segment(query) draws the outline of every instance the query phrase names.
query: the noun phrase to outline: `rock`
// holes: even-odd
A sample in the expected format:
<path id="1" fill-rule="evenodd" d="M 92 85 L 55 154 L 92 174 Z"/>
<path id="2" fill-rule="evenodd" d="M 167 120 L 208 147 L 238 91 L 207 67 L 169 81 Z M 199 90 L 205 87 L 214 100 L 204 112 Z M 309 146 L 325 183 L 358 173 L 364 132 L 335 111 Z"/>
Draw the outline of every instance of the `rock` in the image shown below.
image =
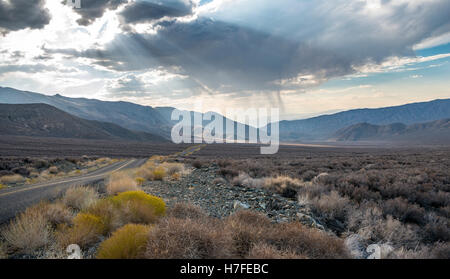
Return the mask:
<path id="1" fill-rule="evenodd" d="M 250 208 L 250 206 L 248 204 L 235 200 L 233 204 L 233 206 L 234 210 L 238 211 L 239 210 L 245 210 Z"/>

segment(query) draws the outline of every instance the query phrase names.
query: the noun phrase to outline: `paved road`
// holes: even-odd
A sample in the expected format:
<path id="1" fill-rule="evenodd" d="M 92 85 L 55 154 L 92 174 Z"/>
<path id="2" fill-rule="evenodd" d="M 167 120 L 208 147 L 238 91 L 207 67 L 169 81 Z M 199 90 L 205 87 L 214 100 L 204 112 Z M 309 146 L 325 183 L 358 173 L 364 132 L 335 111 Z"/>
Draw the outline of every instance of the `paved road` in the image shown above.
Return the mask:
<path id="1" fill-rule="evenodd" d="M 22 211 L 28 207 L 38 203 L 42 200 L 48 200 L 57 197 L 61 192 L 74 185 L 80 185 L 94 183 L 103 179 L 111 173 L 119 170 L 139 167 L 141 165 L 145 163 L 147 159 L 130 159 L 130 160 L 118 162 L 108 166 L 79 177 L 74 177 L 48 182 L 30 185 L 27 185 L 4 189 L 0 190 L 0 224 L 4 223 L 15 216 L 17 213 Z"/>

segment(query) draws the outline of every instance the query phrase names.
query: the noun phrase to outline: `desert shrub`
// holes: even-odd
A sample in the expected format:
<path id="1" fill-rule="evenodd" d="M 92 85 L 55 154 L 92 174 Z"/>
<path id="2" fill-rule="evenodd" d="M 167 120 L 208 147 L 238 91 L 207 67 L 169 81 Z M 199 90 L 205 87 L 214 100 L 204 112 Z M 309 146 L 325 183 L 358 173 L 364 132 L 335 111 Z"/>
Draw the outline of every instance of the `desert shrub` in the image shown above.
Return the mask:
<path id="1" fill-rule="evenodd" d="M 256 188 L 260 188 L 264 186 L 265 182 L 266 181 L 262 178 L 253 178 L 248 175 L 249 174 L 244 173 L 240 173 L 238 176 L 233 178 L 232 180 L 232 184 L 236 186 L 252 187 Z"/>
<path id="2" fill-rule="evenodd" d="M 157 166 L 153 171 L 153 180 L 162 180 L 166 177 L 167 173 L 165 168 L 161 166 Z"/>
<path id="3" fill-rule="evenodd" d="M 144 184 L 145 180 L 145 179 L 141 177 L 137 177 L 135 180 L 138 186 L 142 186 Z"/>
<path id="4" fill-rule="evenodd" d="M 58 242 L 62 247 L 66 247 L 71 244 L 76 244 L 82 247 L 86 247 L 99 241 L 99 237 L 106 232 L 106 228 L 100 217 L 91 214 L 83 213 L 79 213 L 73 220 L 73 226 L 61 225 L 56 233 L 56 237 Z"/>
<path id="5" fill-rule="evenodd" d="M 132 191 L 130 192 L 125 192 L 111 198 L 112 202 L 117 206 L 131 218 L 130 222 L 131 221 L 138 223 L 153 223 L 158 218 L 166 214 L 166 206 L 163 200 L 155 196 L 149 195 L 142 191 Z"/>
<path id="6" fill-rule="evenodd" d="M 301 188 L 304 184 L 301 180 L 290 178 L 292 177 L 284 176 L 277 176 L 279 177 L 265 179 L 265 183 L 264 187 L 265 187 L 271 191 L 275 192 L 287 198 L 296 198 L 299 188 Z"/>
<path id="7" fill-rule="evenodd" d="M 151 227 L 145 225 L 129 224 L 114 232 L 111 237 L 106 240 L 100 245 L 97 256 L 98 259 L 133 259 L 142 258 L 146 248 L 148 236 Z"/>
<path id="8" fill-rule="evenodd" d="M 184 165 L 180 163 L 168 163 L 166 162 L 160 165 L 165 168 L 167 172 L 167 175 L 171 176 L 178 173 L 182 173 L 184 170 Z"/>
<path id="9" fill-rule="evenodd" d="M 289 251 L 281 251 L 276 248 L 276 247 L 263 243 L 258 243 L 253 246 L 253 247 L 246 258 L 249 259 L 307 259 L 307 257 L 302 255 L 299 255 L 293 252 Z"/>
<path id="10" fill-rule="evenodd" d="M 57 225 L 64 224 L 70 224 L 75 214 L 64 204 L 60 202 L 52 203 L 42 202 L 30 209 L 36 210 L 42 213 L 47 221 L 52 227 L 56 227 Z"/>
<path id="11" fill-rule="evenodd" d="M 23 183 L 25 182 L 25 178 L 22 176 L 18 174 L 14 174 L 16 175 L 8 175 L 0 177 L 0 183 L 5 184 L 16 184 Z"/>
<path id="12" fill-rule="evenodd" d="M 349 258 L 350 254 L 347 250 L 343 240 L 334 236 L 327 235 L 325 232 L 315 229 L 309 228 L 299 223 L 283 223 L 276 226 L 264 236 L 265 242 L 277 248 L 282 251 L 291 251 L 299 255 L 304 255 L 311 258 L 318 258 L 322 259 L 327 258 Z"/>
<path id="13" fill-rule="evenodd" d="M 58 167 L 54 166 L 53 166 L 48 169 L 48 170 L 50 174 L 57 174 L 59 170 L 58 171 Z"/>
<path id="14" fill-rule="evenodd" d="M 403 198 L 399 197 L 398 198 L 387 200 L 383 205 L 383 211 L 385 215 L 391 215 L 396 218 L 403 222 L 408 223 L 414 223 L 420 225 L 424 224 L 426 222 L 425 217 L 425 210 L 417 205 L 409 203 L 408 201 Z"/>
<path id="15" fill-rule="evenodd" d="M 17 250 L 25 252 L 31 252 L 48 244 L 50 239 L 49 225 L 45 216 L 38 208 L 34 207 L 35 208 L 30 208 L 21 213 L 3 230 L 1 234 L 8 245 Z"/>
<path id="16" fill-rule="evenodd" d="M 239 175 L 239 171 L 236 170 L 232 168 L 228 167 L 226 168 L 221 168 L 218 172 L 218 173 L 226 178 L 230 179 L 231 178 L 235 177 Z"/>
<path id="17" fill-rule="evenodd" d="M 7 251 L 5 246 L 4 244 L 0 242 L 0 260 L 5 259 L 9 258 L 8 257 Z"/>
<path id="18" fill-rule="evenodd" d="M 94 188 L 86 186 L 75 186 L 77 187 L 72 187 L 67 190 L 62 200 L 64 204 L 70 207 L 78 210 L 82 210 L 87 208 L 93 204 L 98 200 L 98 193 Z"/>
<path id="19" fill-rule="evenodd" d="M 145 257 L 151 259 L 204 259 L 227 258 L 229 253 L 228 246 L 229 241 L 225 232 L 220 226 L 220 223 L 214 223 L 214 219 L 209 222 L 198 222 L 192 219 L 179 219 L 171 217 L 162 220 L 156 227 L 150 231 L 146 250 Z"/>
<path id="20" fill-rule="evenodd" d="M 13 172 L 22 176 L 28 176 L 30 174 L 30 170 L 24 167 L 20 167 L 12 169 Z"/>
<path id="21" fill-rule="evenodd" d="M 171 207 L 168 212 L 168 216 L 180 219 L 186 219 L 203 220 L 207 219 L 208 215 L 198 206 L 190 204 L 180 203 L 178 203 Z"/>
<path id="22" fill-rule="evenodd" d="M 125 215 L 120 208 L 115 205 L 110 199 L 101 199 L 91 206 L 85 210 L 85 213 L 92 214 L 92 215 L 100 217 L 102 222 L 105 227 L 105 231 L 108 233 L 112 232 L 128 223 L 128 220 Z"/>
<path id="23" fill-rule="evenodd" d="M 194 168 L 201 169 L 203 166 L 203 162 L 199 160 L 194 160 L 192 163 L 192 165 Z"/>
<path id="24" fill-rule="evenodd" d="M 116 172 L 112 174 L 111 174 L 108 180 L 108 183 L 106 188 L 106 192 L 110 195 L 115 195 L 119 193 L 130 191 L 135 191 L 139 190 L 136 180 L 129 176 L 129 174 L 125 172 Z"/>
<path id="25" fill-rule="evenodd" d="M 225 227 L 230 234 L 232 239 L 232 254 L 242 258 L 247 256 L 254 245 L 263 239 L 268 230 L 272 229 L 272 225 L 269 219 L 265 216 L 251 211 L 244 210 L 236 213 L 225 220 Z"/>
<path id="26" fill-rule="evenodd" d="M 4 188 L 6 188 L 6 186 L 2 184 L 0 184 L 0 190 Z"/>
<path id="27" fill-rule="evenodd" d="M 323 217 L 328 221 L 332 221 L 337 220 L 341 222 L 346 222 L 348 209 L 348 205 L 350 204 L 350 200 L 345 197 L 341 197 L 338 192 L 334 191 L 328 194 L 321 195 L 310 200 L 310 204 L 316 214 Z"/>

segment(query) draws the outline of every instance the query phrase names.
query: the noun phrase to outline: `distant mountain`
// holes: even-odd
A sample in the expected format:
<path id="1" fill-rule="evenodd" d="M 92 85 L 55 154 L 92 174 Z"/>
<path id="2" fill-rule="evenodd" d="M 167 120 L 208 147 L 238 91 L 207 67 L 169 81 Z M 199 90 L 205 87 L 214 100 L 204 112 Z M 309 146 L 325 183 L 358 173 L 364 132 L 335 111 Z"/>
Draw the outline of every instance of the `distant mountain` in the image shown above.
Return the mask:
<path id="1" fill-rule="evenodd" d="M 96 139 L 121 140 L 146 141 L 161 142 L 166 140 L 159 136 L 143 132 L 134 132 L 115 124 L 103 122 L 82 119 L 78 117 L 71 115 L 47 104 L 26 104 L 20 105 L 4 104 L 0 104 L 0 135 L 14 135 L 27 136 L 48 137 L 71 138 Z"/>
<path id="2" fill-rule="evenodd" d="M 366 123 L 361 123 L 344 128 L 336 132 L 333 138 L 337 141 L 397 141 L 420 142 L 424 143 L 431 142 L 450 143 L 450 119 L 444 119 L 425 123 L 419 123 L 410 125 L 406 125 L 402 123 L 397 123 L 386 125 L 374 125 Z"/>
<path id="3" fill-rule="evenodd" d="M 0 103 L 9 104 L 29 104 L 42 103 L 50 105 L 75 116 L 85 119 L 106 122 L 110 122 L 131 130 L 148 132 L 169 138 L 172 124 L 167 121 L 167 117 L 162 115 L 154 108 L 147 106 L 143 106 L 127 102 L 111 102 L 92 99 L 80 98 L 70 98 L 59 95 L 49 96 L 37 93 L 22 91 L 10 88 L 6 88 L 0 87 Z"/>
<path id="4" fill-rule="evenodd" d="M 147 132 L 170 139 L 172 127 L 180 121 L 171 121 L 172 112 L 176 109 L 172 107 L 156 107 L 144 106 L 127 102 L 113 102 L 82 98 L 70 98 L 59 95 L 49 96 L 37 93 L 22 91 L 11 88 L 0 87 L 0 103 L 9 104 L 32 104 L 41 103 L 50 105 L 75 116 L 85 119 L 113 123 L 130 130 Z M 190 112 L 192 123 L 195 115 L 203 118 L 203 113 L 194 112 Z M 246 125 L 245 129 L 248 139 L 249 130 L 254 129 Z M 204 127 L 212 121 L 203 121 Z M 231 121 L 225 118 L 223 123 L 230 123 Z M 235 132 L 238 128 L 235 122 Z M 243 138 L 234 137 L 239 140 L 245 139 Z"/>
<path id="5" fill-rule="evenodd" d="M 282 141 L 315 140 L 324 140 L 335 134 L 338 130 L 360 123 L 366 123 L 374 125 L 388 125 L 392 123 L 403 123 L 407 125 L 422 122 L 428 122 L 448 118 L 450 118 L 450 99 L 444 99 L 442 100 L 436 100 L 428 102 L 415 103 L 399 106 L 374 109 L 361 109 L 351 110 L 330 115 L 325 115 L 304 120 L 284 121 L 280 121 L 280 137 Z"/>

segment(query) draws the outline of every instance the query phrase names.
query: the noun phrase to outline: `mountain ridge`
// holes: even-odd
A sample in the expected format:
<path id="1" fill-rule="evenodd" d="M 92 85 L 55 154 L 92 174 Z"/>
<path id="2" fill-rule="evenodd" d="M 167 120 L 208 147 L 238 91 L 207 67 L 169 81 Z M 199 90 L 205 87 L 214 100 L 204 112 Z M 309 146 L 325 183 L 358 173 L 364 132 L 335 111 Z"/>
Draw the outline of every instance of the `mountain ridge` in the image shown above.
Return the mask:
<path id="1" fill-rule="evenodd" d="M 123 140 L 140 141 L 163 142 L 167 140 L 159 136 L 143 132 L 139 132 L 131 131 L 113 123 L 103 122 L 83 119 L 72 115 L 47 104 L 38 103 L 40 104 L 0 104 L 0 134 L 5 135 L 14 135 L 38 137 L 72 138 L 93 139 Z"/>

